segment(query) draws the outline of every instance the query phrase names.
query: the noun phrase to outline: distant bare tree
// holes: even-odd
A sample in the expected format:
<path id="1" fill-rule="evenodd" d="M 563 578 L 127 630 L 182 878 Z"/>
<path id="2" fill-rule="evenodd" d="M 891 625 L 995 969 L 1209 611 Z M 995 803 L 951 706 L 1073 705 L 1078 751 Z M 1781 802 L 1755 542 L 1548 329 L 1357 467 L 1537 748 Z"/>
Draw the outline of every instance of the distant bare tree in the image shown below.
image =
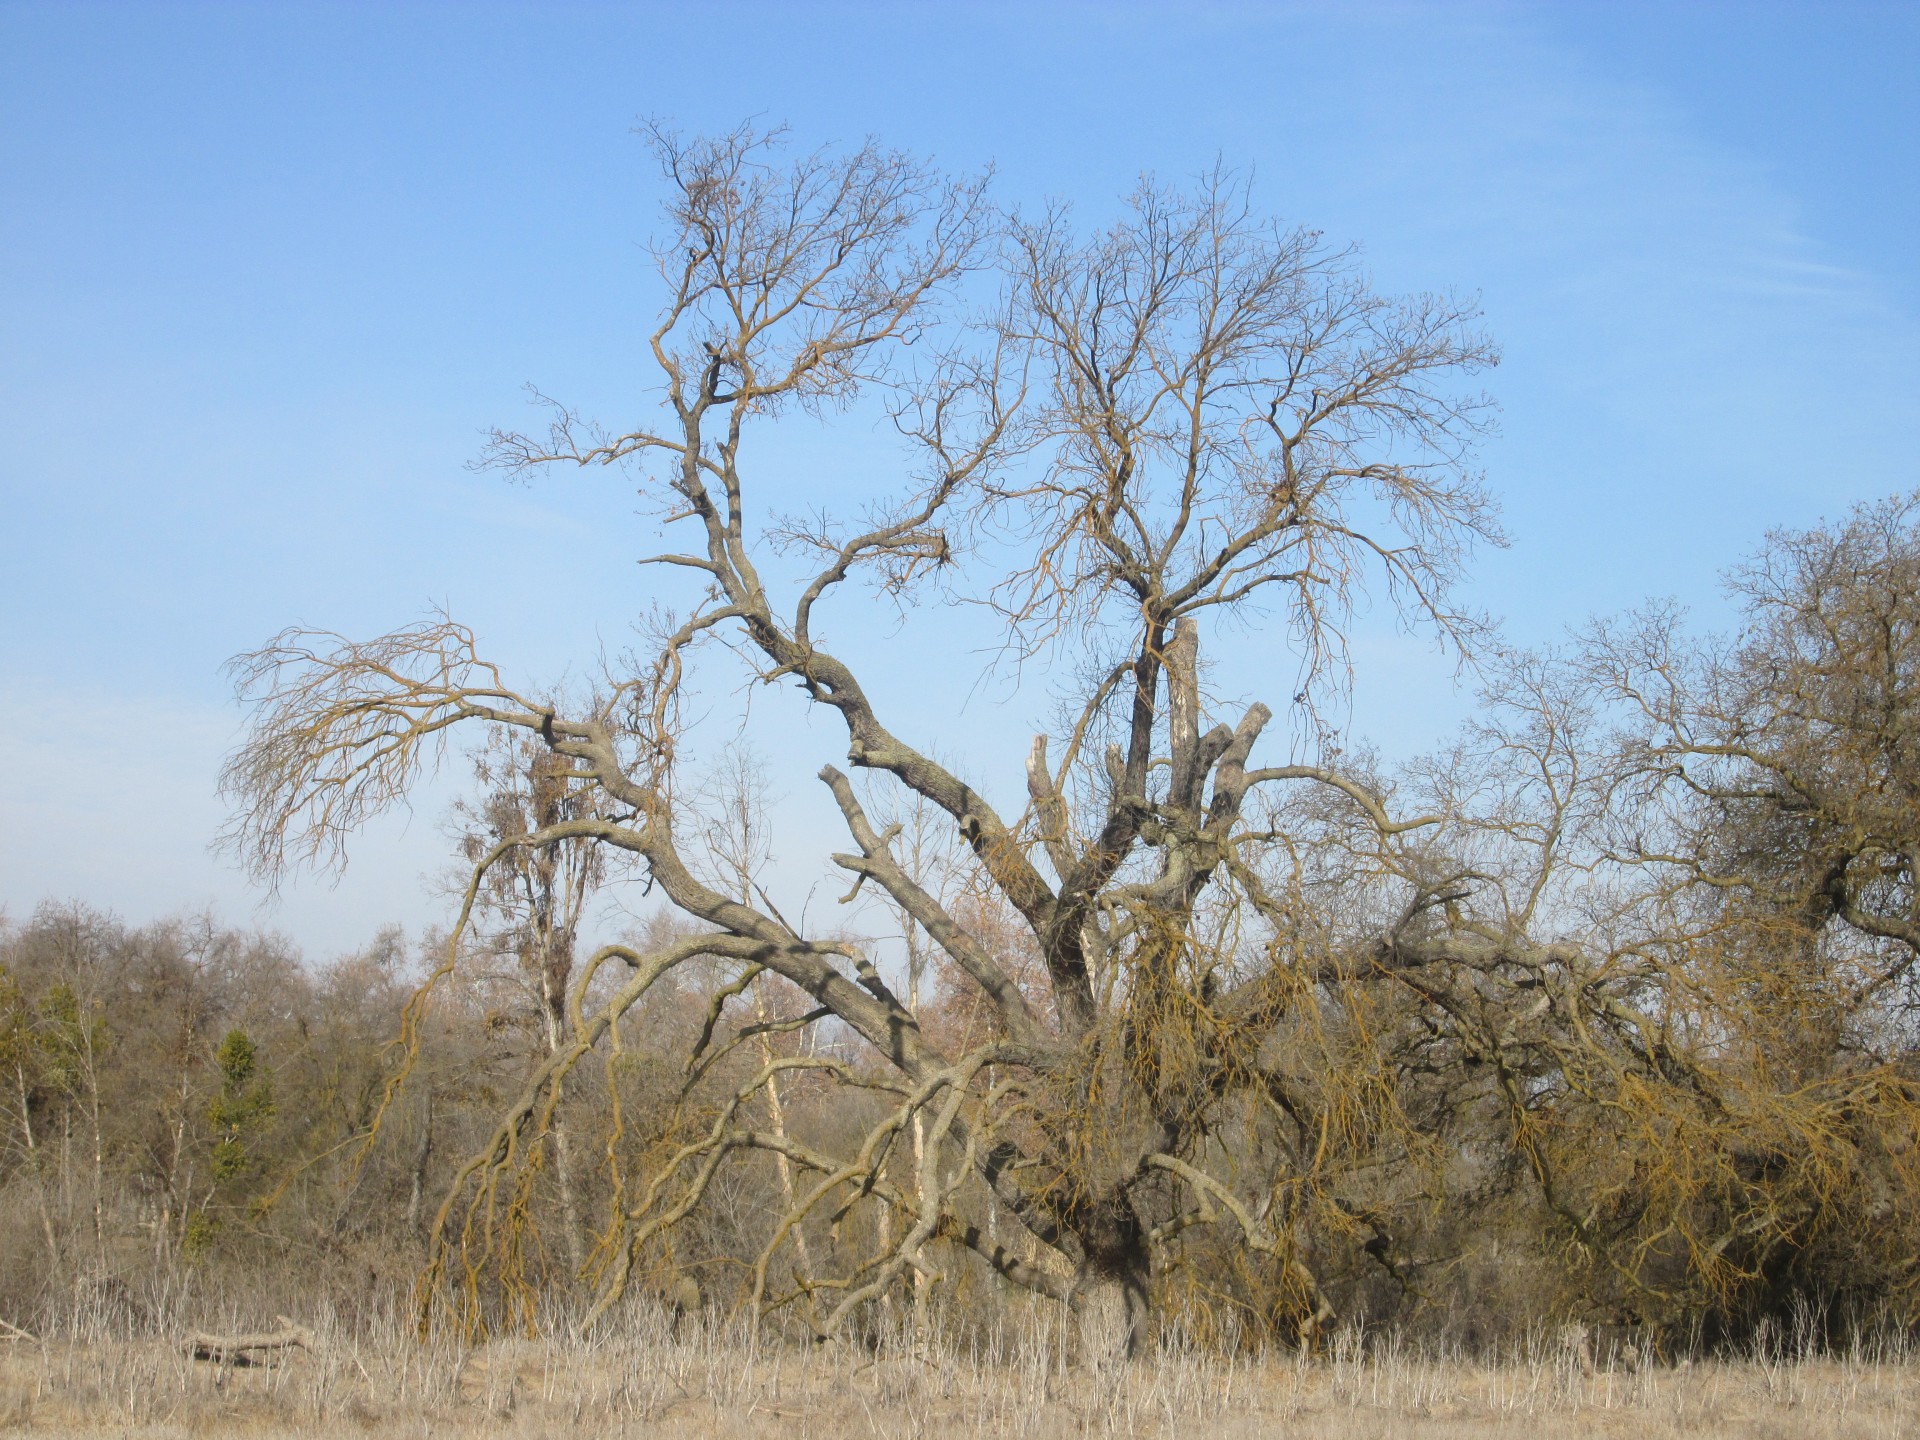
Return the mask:
<path id="1" fill-rule="evenodd" d="M 561 1053 L 567 1042 L 566 1002 L 575 969 L 578 934 L 586 909 L 607 875 L 607 852 L 588 835 L 533 847 L 516 843 L 567 821 L 602 816 L 601 793 L 572 784 L 569 763 L 546 747 L 538 736 L 501 730 L 477 758 L 475 768 L 481 794 L 477 801 L 461 803 L 455 811 L 463 855 L 485 878 L 474 894 L 470 928 L 483 951 L 511 960 L 510 980 L 523 992 L 542 1061 Z M 583 1230 L 574 1195 L 574 1158 L 564 1115 L 557 1108 L 549 1130 L 567 1254 L 576 1272 L 584 1265 Z"/>
<path id="2" fill-rule="evenodd" d="M 1737 1327 L 1793 1293 L 1913 1315 L 1920 1290 L 1912 1249 L 1920 1186 L 1920 875 L 1920 495 L 1859 506 L 1841 523 L 1778 533 L 1727 579 L 1743 623 L 1730 639 L 1691 640 L 1671 606 L 1592 629 L 1577 658 L 1591 691 L 1622 714 L 1606 816 L 1609 860 L 1641 874 L 1648 937 L 1636 966 L 1648 979 L 1635 1048 L 1669 1056 L 1667 1084 L 1643 1104 L 1640 1175 L 1617 1186 L 1644 1233 L 1667 1227 L 1695 1282 L 1708 1285 Z"/>
<path id="3" fill-rule="evenodd" d="M 1920 1043 L 1914 961 L 1920 957 L 1920 524 L 1920 498 L 1863 507 L 1841 524 L 1777 535 L 1730 579 L 1743 623 L 1729 640 L 1691 639 L 1671 606 L 1593 627 L 1563 654 L 1505 656 L 1488 665 L 1487 705 L 1456 749 L 1410 779 L 1433 822 L 1366 862 L 1363 836 L 1320 830 L 1303 814 L 1288 829 L 1318 872 L 1319 916 L 1344 917 L 1345 932 L 1319 945 L 1371 980 L 1346 989 L 1341 1003 L 1368 1003 L 1374 1050 L 1396 1073 L 1396 1102 L 1451 1147 L 1499 1141 L 1543 1202 L 1577 1275 L 1569 1296 L 1594 1318 L 1741 1335 L 1795 1301 L 1857 1324 L 1867 1315 L 1910 1323 L 1920 1292 L 1911 1243 L 1920 1219 Z M 1379 925 L 1379 904 L 1398 894 L 1409 902 L 1391 924 Z"/>

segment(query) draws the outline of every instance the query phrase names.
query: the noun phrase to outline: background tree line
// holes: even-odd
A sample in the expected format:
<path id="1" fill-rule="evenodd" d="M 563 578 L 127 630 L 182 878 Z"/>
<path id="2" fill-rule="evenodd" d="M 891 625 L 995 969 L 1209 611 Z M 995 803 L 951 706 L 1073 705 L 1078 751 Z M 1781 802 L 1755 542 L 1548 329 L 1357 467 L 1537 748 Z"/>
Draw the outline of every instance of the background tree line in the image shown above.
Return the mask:
<path id="1" fill-rule="evenodd" d="M 1745 620 L 1729 637 L 1693 641 L 1666 610 L 1592 627 L 1558 656 L 1509 656 L 1456 748 L 1377 780 L 1380 795 L 1478 818 L 1425 827 L 1417 868 L 1336 804 L 1290 820 L 1311 841 L 1290 884 L 1306 999 L 1281 1026 L 1279 1106 L 1222 1133 L 1250 1169 L 1261 1145 L 1287 1152 L 1301 1249 L 1342 1314 L 1488 1339 L 1569 1315 L 1708 1344 L 1809 1306 L 1835 1323 L 1913 1322 L 1919 1240 L 1913 863 L 1920 852 L 1920 501 L 1899 498 L 1814 532 L 1781 534 L 1731 577 Z M 3 1304 L 17 1324 L 153 1305 L 172 1286 L 273 1298 L 278 1307 L 392 1305 L 420 1273 L 434 1211 L 507 1102 L 563 1041 L 584 899 L 607 877 L 578 869 L 589 857 L 541 852 L 498 874 L 458 970 L 439 985 L 405 1087 L 397 1017 L 440 954 L 438 936 L 411 953 L 396 932 L 323 966 L 306 963 L 286 940 L 192 918 L 133 928 L 82 907 L 49 905 L 0 934 Z M 790 986 L 720 1018 L 698 1075 L 686 1063 L 745 970 L 712 960 L 620 1017 L 604 1066 L 574 1072 L 520 1197 L 533 1223 L 517 1234 L 471 1232 L 491 1306 L 534 1322 L 581 1302 L 608 1261 L 604 1214 L 772 1059 L 799 1054 L 804 998 Z M 735 1303 L 793 1194 L 795 1173 L 765 1158 L 729 1172 L 643 1261 L 643 1291 Z M 1193 1226 L 1155 1277 L 1167 1311 L 1204 1334 L 1296 1336 L 1305 1296 L 1217 1220 Z M 537 748 L 488 751 L 461 819 L 469 851 L 552 822 L 555 799 Z M 887 1302 L 981 1321 L 1014 1298 L 988 1265 L 936 1236 Z M 800 1071 L 755 1101 L 812 1144 L 850 1143 L 875 1114 Z M 921 952 L 914 999 L 929 1031 L 964 1049 L 995 1024 L 949 961 Z M 751 764 L 737 763 L 712 850 L 749 887 L 766 842 Z M 795 1234 L 792 1274 L 883 1236 L 879 1213 L 812 1217 Z M 1045 988 L 1017 920 L 958 890 L 950 902 L 1038 996 Z M 677 928 L 664 913 L 634 943 L 656 947 Z M 1562 936 L 1516 945 L 1547 913 Z M 982 1190 L 980 1223 L 1013 1240 Z M 1429 918 L 1473 904 L 1471 924 Z M 964 857 L 940 860 L 964 889 Z"/>
<path id="2" fill-rule="evenodd" d="M 1472 457 L 1488 408 L 1471 381 L 1497 357 L 1458 301 L 1376 295 L 1350 255 L 1258 213 L 1244 184 L 1217 170 L 1184 191 L 1143 183 L 1105 230 L 994 208 L 985 185 L 877 146 L 800 155 L 752 127 L 702 139 L 652 131 L 665 187 L 651 413 L 611 431 L 556 406 L 544 435 L 496 434 L 489 461 L 521 475 L 554 464 L 625 467 L 677 548 L 648 563 L 693 585 L 590 683 L 559 692 L 515 685 L 450 616 L 364 640 L 294 628 L 233 662 L 252 725 L 226 768 L 234 851 L 262 878 L 341 861 L 360 824 L 406 798 L 455 733 L 476 741 L 451 927 L 409 968 L 396 942 L 314 973 L 271 943 L 180 924 L 132 934 L 80 913 L 46 911 L 9 938 L 10 1159 L 22 1295 L 132 1298 L 128 1277 L 239 1275 L 295 1247 L 344 1295 L 372 1296 L 409 1275 L 421 1327 L 585 1325 L 640 1294 L 725 1304 L 821 1337 L 894 1315 L 980 1324 L 1025 1305 L 1069 1305 L 1095 1343 L 1132 1351 L 1169 1325 L 1209 1343 L 1319 1344 L 1342 1321 L 1448 1326 L 1470 1341 L 1557 1316 L 1633 1328 L 1669 1349 L 1736 1338 L 1794 1308 L 1828 1323 L 1910 1322 L 1914 1288 L 1913 962 L 1920 942 L 1920 759 L 1914 752 L 1917 500 L 1895 498 L 1808 533 L 1780 532 L 1729 579 L 1742 619 L 1727 638 L 1696 637 L 1658 606 L 1533 654 L 1510 650 L 1456 599 L 1472 548 L 1502 538 Z M 1001 653 L 1059 676 L 1056 714 L 1023 757 L 1018 811 L 911 736 L 832 640 L 835 606 L 857 585 L 909 615 L 921 596 L 964 603 Z M 771 686 L 845 731 L 846 761 L 819 769 L 848 848 L 819 858 L 847 908 L 787 915 L 769 891 L 768 781 L 754 757 L 694 720 L 720 687 Z M 1469 662 L 1484 702 L 1452 746 L 1399 766 L 1349 746 L 1323 718 L 1347 671 L 1349 625 L 1369 592 Z M 850 515 L 787 509 L 755 443 L 769 425 L 878 403 L 906 446 L 897 491 Z M 1218 684 L 1218 662 L 1248 629 L 1298 663 L 1282 712 Z M 590 921 L 597 890 L 627 884 L 660 908 L 622 932 Z"/>

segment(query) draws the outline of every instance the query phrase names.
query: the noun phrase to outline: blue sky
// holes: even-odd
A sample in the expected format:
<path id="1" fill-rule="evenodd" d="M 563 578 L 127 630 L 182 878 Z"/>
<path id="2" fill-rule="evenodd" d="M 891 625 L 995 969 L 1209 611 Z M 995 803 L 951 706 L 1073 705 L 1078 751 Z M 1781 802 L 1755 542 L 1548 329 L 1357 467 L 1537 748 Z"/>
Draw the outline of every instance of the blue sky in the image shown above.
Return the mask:
<path id="1" fill-rule="evenodd" d="M 293 620 L 375 634 L 445 603 L 513 670 L 549 679 L 621 644 L 653 583 L 632 564 L 649 537 L 616 477 L 566 474 L 520 489 L 466 470 L 486 426 L 520 421 L 525 382 L 617 421 L 640 395 L 653 189 L 634 120 L 656 114 L 697 130 L 755 115 L 787 121 L 804 142 L 880 137 L 962 169 L 994 163 L 1007 202 L 1063 197 L 1097 220 L 1142 170 L 1177 179 L 1219 158 L 1254 171 L 1262 205 L 1363 249 L 1381 289 L 1477 292 L 1507 361 L 1491 378 L 1504 420 L 1483 458 L 1514 545 L 1478 559 L 1471 596 L 1529 642 L 1657 593 L 1681 596 L 1707 624 L 1724 615 L 1715 576 L 1775 525 L 1803 524 L 1919 482 L 1910 441 L 1920 407 L 1920 5 L 1451 4 L 105 5 L 0 5 L 0 754 L 0 904 L 19 919 L 44 897 L 84 898 L 138 920 L 202 906 L 286 929 L 319 954 L 359 943 L 387 919 L 421 928 L 444 908 L 421 878 L 443 864 L 442 791 L 371 835 L 341 884 L 297 883 L 269 908 L 205 847 L 222 817 L 212 778 L 238 723 L 219 664 Z M 918 733 L 966 759 L 993 791 L 1012 787 L 1040 690 L 972 689 L 947 649 L 869 637 Z M 1424 644 L 1373 624 L 1362 628 L 1354 722 L 1392 755 L 1429 743 L 1463 712 L 1448 663 Z M 859 425 L 794 437 L 778 483 L 821 497 L 890 463 L 880 436 Z M 837 756 L 838 737 L 793 710 L 766 716 L 777 758 Z M 812 866 L 808 810 L 788 861 Z"/>

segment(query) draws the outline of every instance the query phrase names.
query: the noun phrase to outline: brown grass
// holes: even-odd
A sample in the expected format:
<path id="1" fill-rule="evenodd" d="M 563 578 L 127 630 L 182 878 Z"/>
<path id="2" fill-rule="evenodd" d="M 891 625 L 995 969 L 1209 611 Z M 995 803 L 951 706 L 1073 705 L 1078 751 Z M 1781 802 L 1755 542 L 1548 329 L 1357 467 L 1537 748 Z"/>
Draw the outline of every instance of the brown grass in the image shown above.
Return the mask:
<path id="1" fill-rule="evenodd" d="M 0 1430 L 68 1437 L 304 1436 L 671 1437 L 1016 1437 L 1205 1435 L 1207 1440 L 1253 1437 L 1513 1437 L 1522 1440 L 1599 1436 L 1889 1437 L 1920 1434 L 1920 1366 L 1902 1345 L 1858 1343 L 1835 1355 L 1775 1346 L 1744 1359 L 1671 1366 L 1582 1365 L 1568 1346 L 1543 1339 L 1496 1362 L 1418 1355 L 1387 1340 L 1364 1349 L 1344 1336 L 1323 1359 L 1222 1357 L 1169 1347 L 1120 1370 L 1075 1364 L 1071 1339 L 1043 1319 L 1020 1336 L 917 1344 L 902 1334 L 872 1345 L 804 1349 L 753 1337 L 727 1322 L 675 1324 L 666 1314 L 634 1309 L 619 1326 L 582 1341 L 500 1341 L 476 1347 L 411 1341 L 397 1326 L 358 1330 L 321 1322 L 317 1352 L 237 1369 L 191 1359 L 178 1341 L 161 1335 L 0 1344 Z"/>

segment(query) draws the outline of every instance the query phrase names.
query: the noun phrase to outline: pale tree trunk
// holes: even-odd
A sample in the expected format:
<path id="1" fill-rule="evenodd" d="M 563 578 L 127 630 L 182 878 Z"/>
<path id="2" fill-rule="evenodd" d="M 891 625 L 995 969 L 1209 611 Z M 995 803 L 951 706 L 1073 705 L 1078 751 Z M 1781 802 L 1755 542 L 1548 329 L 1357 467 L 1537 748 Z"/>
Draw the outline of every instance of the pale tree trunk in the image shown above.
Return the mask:
<path id="1" fill-rule="evenodd" d="M 920 1251 L 916 1250 L 911 1265 L 914 1329 L 917 1338 L 925 1339 L 928 1329 L 928 1306 L 930 1282 Z M 916 1112 L 913 1119 L 913 1145 L 915 1184 L 917 1197 L 924 1207 L 927 1199 L 924 1189 L 925 1128 L 923 1115 Z"/>
<path id="2" fill-rule="evenodd" d="M 914 1332 L 917 1338 L 924 1341 L 928 1332 L 929 1279 L 920 1254 L 917 1250 L 911 1258 L 911 1276 Z M 909 970 L 909 1011 L 918 1019 L 920 1010 L 921 981 L 925 960 L 919 949 L 913 924 L 909 920 L 907 927 Z M 917 1110 L 913 1117 L 913 1154 L 916 1198 L 923 1207 L 928 1199 L 921 1187 L 924 1183 L 925 1131 L 924 1116 Z"/>
<path id="3" fill-rule="evenodd" d="M 783 1103 L 777 1075 L 770 1075 L 766 1086 L 770 1131 L 777 1141 L 785 1142 L 786 1137 Z M 777 1152 L 775 1158 L 787 1214 L 791 1213 L 796 1203 L 796 1193 L 791 1163 L 786 1154 Z M 803 1224 L 796 1224 L 792 1231 L 798 1264 L 796 1268 L 803 1283 L 813 1275 L 813 1265 Z M 763 1033 L 759 1038 L 764 1066 L 770 1066 L 775 1058 L 770 1037 Z M 760 1024 L 769 1023 L 770 1011 L 763 994 L 756 994 L 756 1013 Z"/>
<path id="4" fill-rule="evenodd" d="M 190 1078 L 183 1071 L 178 1092 L 178 1108 L 170 1132 L 170 1154 L 159 1222 L 155 1231 L 155 1263 L 164 1263 L 172 1238 L 176 1208 L 184 1225 L 184 1204 L 180 1202 L 180 1178 L 185 1150 L 185 1139 L 191 1096 Z"/>
<path id="5" fill-rule="evenodd" d="M 32 1126 L 28 1093 L 23 1069 L 16 1066 L 16 1083 L 22 1132 L 30 1169 L 33 1173 L 38 1213 L 49 1255 L 51 1271 L 57 1278 L 61 1271 L 63 1259 L 53 1223 L 41 1151 Z"/>
<path id="6" fill-rule="evenodd" d="M 72 1234 L 75 1204 L 72 1155 L 73 1143 L 72 1106 L 63 1104 L 61 1118 L 59 1197 L 63 1228 Z"/>
<path id="7" fill-rule="evenodd" d="M 725 820 L 709 834 L 717 858 L 732 872 L 739 904 L 749 907 L 753 904 L 756 872 L 764 860 L 764 783 L 757 766 L 740 752 L 732 752 L 732 773 L 726 778 Z M 779 1075 L 770 1073 L 765 1085 L 770 1131 L 777 1142 L 785 1142 L 787 1135 Z M 795 1274 L 805 1285 L 815 1272 L 803 1224 L 796 1223 L 791 1230 L 796 1254 Z M 786 1213 L 791 1215 L 796 1203 L 796 1190 L 791 1160 L 778 1150 L 774 1157 Z M 755 1019 L 764 1028 L 776 1019 L 763 984 L 754 986 Z M 764 1067 L 770 1067 L 776 1059 L 771 1037 L 763 1028 L 758 1047 Z"/>
<path id="8" fill-rule="evenodd" d="M 572 1153 L 567 1123 L 556 1114 L 552 1123 L 551 1134 L 565 1237 L 570 1263 L 576 1277 L 583 1271 L 585 1262 L 581 1227 L 572 1180 Z"/>
<path id="9" fill-rule="evenodd" d="M 88 1026 L 84 1032 L 86 1036 L 86 1069 L 88 1116 L 92 1132 L 92 1223 L 95 1245 L 95 1270 L 104 1276 L 107 1268 L 104 1214 L 104 1141 L 101 1092 L 98 1075 L 98 1060 L 94 1049 L 92 1028 Z"/>
<path id="10" fill-rule="evenodd" d="M 555 1107 L 550 1129 L 566 1246 L 574 1275 L 578 1277 L 584 1269 L 585 1259 L 581 1230 L 572 1178 L 572 1156 L 567 1123 L 560 1109 L 560 1082 L 556 1080 L 554 1088 Z M 546 1036 L 549 1056 L 559 1053 L 564 1040 L 561 1019 L 550 1001 L 547 1009 Z"/>
<path id="11" fill-rule="evenodd" d="M 104 1143 L 97 1087 L 95 1085 L 92 1104 L 93 1152 L 93 1223 L 96 1251 L 96 1264 L 104 1274 L 107 1262 L 105 1239 L 104 1208 Z"/>
<path id="12" fill-rule="evenodd" d="M 432 1088 L 430 1083 L 426 1091 L 420 1143 L 415 1153 L 412 1169 L 406 1220 L 407 1233 L 414 1236 L 418 1233 L 420 1214 L 423 1202 L 426 1173 L 433 1146 L 434 1100 Z"/>

